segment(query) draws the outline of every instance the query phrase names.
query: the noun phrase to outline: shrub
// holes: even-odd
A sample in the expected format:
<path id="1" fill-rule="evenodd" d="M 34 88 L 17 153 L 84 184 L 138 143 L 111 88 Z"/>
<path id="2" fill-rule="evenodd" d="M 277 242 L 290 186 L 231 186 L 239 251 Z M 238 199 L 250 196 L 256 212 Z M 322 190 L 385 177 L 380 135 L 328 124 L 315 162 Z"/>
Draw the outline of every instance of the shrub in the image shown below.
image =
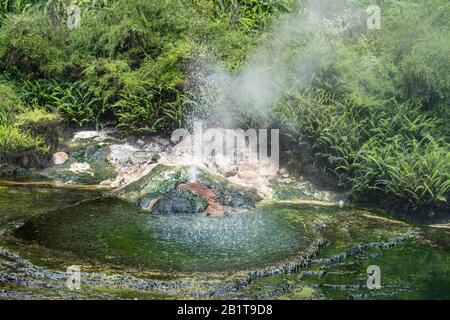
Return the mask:
<path id="1" fill-rule="evenodd" d="M 80 52 L 98 57 L 116 58 L 127 61 L 132 65 L 138 67 L 140 62 L 149 57 L 154 58 L 160 55 L 164 50 L 167 44 L 171 44 L 185 37 L 194 26 L 204 20 L 183 0 L 161 1 L 150 1 L 136 0 L 134 1 L 118 1 L 103 9 L 94 16 L 83 17 L 83 27 L 70 33 L 70 41 L 68 45 L 73 53 Z"/>
<path id="2" fill-rule="evenodd" d="M 124 75 L 123 79 L 125 84 L 124 88 L 120 92 L 120 97 L 114 105 L 113 110 L 118 122 L 118 127 L 126 131 L 144 133 L 165 132 L 182 126 L 188 107 L 186 96 L 183 92 L 187 81 L 182 71 L 192 54 L 192 45 L 188 42 L 181 41 L 172 46 L 170 46 L 165 53 L 159 56 L 156 60 L 150 59 L 146 60 L 138 71 Z"/>
<path id="3" fill-rule="evenodd" d="M 108 116 L 112 116 L 111 106 L 119 100 L 120 94 L 125 85 L 125 76 L 131 70 L 125 61 L 108 59 L 98 59 L 93 61 L 84 69 L 83 73 L 84 79 L 83 78 L 80 90 L 90 98 L 88 106 L 92 111 L 93 119 L 98 123 L 99 120 Z"/>
<path id="4" fill-rule="evenodd" d="M 270 23 L 277 14 L 291 12 L 295 10 L 296 1 L 290 0 L 213 0 L 213 9 L 216 17 L 221 18 L 226 17 L 239 28 L 252 32 L 264 30 Z"/>
<path id="5" fill-rule="evenodd" d="M 12 86 L 6 83 L 0 83 L 0 124 L 7 124 L 12 122 L 15 117 L 19 112 L 23 111 L 24 107 L 22 102 L 19 96 L 15 90 Z"/>
<path id="6" fill-rule="evenodd" d="M 22 13 L 37 9 L 42 8 L 44 4 L 44 1 L 40 1 L 36 2 L 35 0 L 4 0 L 0 2 L 0 24 L 7 14 L 12 13 Z"/>
<path id="7" fill-rule="evenodd" d="M 65 119 L 68 124 L 74 124 L 81 127 L 97 122 L 102 112 L 102 104 L 103 98 L 95 96 L 93 92 L 89 88 L 88 83 L 80 80 L 75 82 L 65 82 L 53 80 L 48 80 L 42 79 L 40 80 L 26 80 L 22 86 L 22 95 L 26 104 L 34 107 L 39 106 L 51 111 L 57 112 Z"/>
<path id="8" fill-rule="evenodd" d="M 228 68 L 235 68 L 243 63 L 246 54 L 255 40 L 230 22 L 226 15 L 214 16 L 215 7 L 200 1 L 173 0 L 169 1 L 102 1 L 75 1 L 82 9 L 82 28 L 70 31 L 62 24 L 52 27 L 43 11 L 9 16 L 0 29 L 0 68 L 8 72 L 21 89 L 24 102 L 31 106 L 59 112 L 69 123 L 81 126 L 93 124 L 100 126 L 104 120 L 114 120 L 122 130 L 130 132 L 154 132 L 180 126 L 187 112 L 187 91 L 196 89 L 195 79 L 190 78 L 188 63 L 193 62 L 199 67 L 211 54 Z M 246 6 L 257 8 L 255 3 L 247 2 Z M 56 0 L 56 4 L 61 8 L 62 0 Z M 270 2 L 270 7 L 275 9 L 275 4 Z M 261 9 L 265 5 L 258 2 Z M 267 8 L 267 13 L 274 11 Z"/>
<path id="9" fill-rule="evenodd" d="M 67 30 L 60 28 L 56 29 L 52 29 L 46 17 L 42 14 L 37 13 L 33 14 L 11 15 L 3 23 L 0 29 L 0 66 L 6 69 L 15 70 L 28 76 L 57 76 L 62 74 L 67 66 L 69 60 L 64 49 L 65 37 Z"/>
<path id="10" fill-rule="evenodd" d="M 43 139 L 38 137 L 33 137 L 28 133 L 21 132 L 17 127 L 9 125 L 3 124 L 0 127 L 0 174 L 9 174 L 14 173 L 14 169 L 18 166 L 28 168 L 42 164 L 48 157 L 49 148 L 45 146 L 45 143 Z"/>
<path id="11" fill-rule="evenodd" d="M 400 81 L 403 94 L 402 98 L 421 108 L 425 112 L 430 112 L 444 120 L 444 124 L 441 129 L 448 138 L 450 131 L 448 124 L 450 120 L 450 46 L 450 31 L 445 31 L 441 33 L 433 33 L 423 37 L 414 47 L 410 53 L 406 54 L 400 66 L 402 70 Z"/>
<path id="12" fill-rule="evenodd" d="M 26 132 L 35 138 L 41 138 L 49 148 L 49 150 L 54 149 L 57 145 L 60 137 L 61 123 L 61 119 L 59 115 L 55 113 L 49 113 L 41 109 L 35 109 L 30 111 L 27 111 L 17 116 L 15 126 L 22 132 Z"/>
<path id="13" fill-rule="evenodd" d="M 0 12 L 5 13 L 19 13 L 24 12 L 28 9 L 33 5 L 35 1 L 29 0 L 5 0 L 7 1 L 2 1 L 0 4 Z"/>
<path id="14" fill-rule="evenodd" d="M 396 79 L 399 75 L 399 71 L 389 55 L 380 55 L 376 50 L 372 41 L 362 36 L 358 42 L 352 45 L 348 45 L 339 52 L 336 61 L 331 70 L 336 81 L 332 88 L 336 90 L 341 99 L 351 100 L 354 104 L 376 106 L 400 95 L 400 90 L 397 86 Z"/>
<path id="15" fill-rule="evenodd" d="M 419 0 L 413 1 L 389 1 L 383 11 L 383 32 L 374 38 L 374 46 L 379 54 L 389 58 L 398 68 L 398 73 L 393 78 L 393 84 L 399 93 L 395 97 L 398 101 L 405 102 L 420 108 L 425 112 L 432 112 L 435 116 L 445 120 L 443 123 L 450 121 L 450 114 L 448 106 L 450 102 L 450 49 L 448 45 L 450 41 L 450 4 L 443 0 L 436 0 L 425 3 Z M 444 135 L 448 137 L 449 133 L 448 125 L 443 125 L 441 129 Z"/>
<path id="16" fill-rule="evenodd" d="M 446 17 L 450 16 L 450 4 L 437 0 L 425 6 L 422 1 L 388 1 L 383 10 L 383 31 L 369 34 L 355 42 L 346 42 L 337 52 L 334 62 L 316 75 L 311 87 L 286 97 L 275 109 L 275 118 L 286 132 L 293 161 L 303 164 L 312 164 L 328 173 L 339 178 L 340 186 L 351 191 L 354 199 L 384 204 L 409 212 L 433 211 L 437 213 L 449 213 L 449 188 L 450 182 L 449 151 L 449 84 L 449 56 L 450 26 Z"/>
<path id="17" fill-rule="evenodd" d="M 120 99 L 114 106 L 115 110 L 115 114 L 118 120 L 117 127 L 127 132 L 140 133 L 168 132 L 172 129 L 181 127 L 185 116 L 186 105 L 183 101 L 183 96 L 179 95 L 179 91 L 174 89 L 157 87 L 148 87 L 142 86 L 132 93 L 128 92 L 122 94 Z"/>

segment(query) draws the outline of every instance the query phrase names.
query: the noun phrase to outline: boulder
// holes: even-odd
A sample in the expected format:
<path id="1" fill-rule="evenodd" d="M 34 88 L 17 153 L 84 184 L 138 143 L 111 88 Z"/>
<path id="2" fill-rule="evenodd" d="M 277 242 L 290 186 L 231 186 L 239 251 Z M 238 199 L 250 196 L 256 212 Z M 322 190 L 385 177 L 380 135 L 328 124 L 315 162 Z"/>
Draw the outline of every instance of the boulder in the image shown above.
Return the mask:
<path id="1" fill-rule="evenodd" d="M 172 209 L 178 212 L 184 213 L 185 211 L 178 207 L 183 203 L 188 205 L 187 212 L 199 212 L 193 209 L 193 205 L 189 205 L 193 198 L 202 200 L 207 206 L 202 210 L 208 214 L 220 216 L 227 212 L 232 211 L 232 208 L 249 208 L 254 206 L 257 201 L 261 200 L 256 191 L 250 188 L 234 184 L 223 177 L 212 174 L 204 169 L 198 168 L 197 180 L 193 182 L 189 182 L 189 173 L 190 167 L 176 166 L 172 166 L 157 164 L 151 172 L 140 179 L 118 190 L 114 191 L 114 195 L 124 200 L 134 202 L 145 209 L 151 209 L 160 213 Z M 175 199 L 181 195 L 179 201 Z"/>
<path id="2" fill-rule="evenodd" d="M 52 159 L 53 163 L 56 165 L 61 165 L 65 163 L 69 158 L 67 154 L 64 152 L 57 152 L 53 154 Z"/>
<path id="3" fill-rule="evenodd" d="M 205 211 L 208 205 L 206 200 L 198 196 L 192 192 L 186 189 L 178 189 L 168 193 L 164 195 L 153 205 L 152 210 L 153 214 L 167 215 L 171 214 L 180 215 L 184 215 L 201 213 Z"/>
<path id="4" fill-rule="evenodd" d="M 224 216 L 226 212 L 231 211 L 230 208 L 224 206 L 217 201 L 217 197 L 214 191 L 199 181 L 184 183 L 177 186 L 177 189 L 189 190 L 190 191 L 203 199 L 207 201 L 207 207 L 205 211 L 207 215 L 219 217 Z"/>
<path id="5" fill-rule="evenodd" d="M 186 182 L 188 178 L 187 171 L 180 167 L 158 164 L 147 174 L 138 180 L 128 184 L 114 192 L 115 195 L 124 200 L 139 203 L 145 200 L 150 200 L 175 189 L 178 184 Z"/>

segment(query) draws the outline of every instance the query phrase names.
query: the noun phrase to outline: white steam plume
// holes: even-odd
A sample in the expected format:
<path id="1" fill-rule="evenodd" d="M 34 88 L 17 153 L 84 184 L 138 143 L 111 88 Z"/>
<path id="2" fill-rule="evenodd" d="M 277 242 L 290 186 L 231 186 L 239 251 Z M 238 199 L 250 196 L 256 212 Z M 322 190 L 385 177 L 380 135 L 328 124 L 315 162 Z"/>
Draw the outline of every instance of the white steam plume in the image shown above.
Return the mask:
<path id="1" fill-rule="evenodd" d="M 254 123 L 262 127 L 266 126 L 274 104 L 281 100 L 285 94 L 305 87 L 310 84 L 316 73 L 331 63 L 343 39 L 351 36 L 353 31 L 357 35 L 364 30 L 360 11 L 347 0 L 310 0 L 304 5 L 299 14 L 288 14 L 283 16 L 272 28 L 270 39 L 260 45 L 250 57 L 244 69 L 237 73 L 232 73 L 217 69 L 206 77 L 207 89 L 211 95 L 207 102 L 210 111 L 209 120 L 217 126 L 230 127 L 235 127 L 246 117 L 251 118 Z"/>

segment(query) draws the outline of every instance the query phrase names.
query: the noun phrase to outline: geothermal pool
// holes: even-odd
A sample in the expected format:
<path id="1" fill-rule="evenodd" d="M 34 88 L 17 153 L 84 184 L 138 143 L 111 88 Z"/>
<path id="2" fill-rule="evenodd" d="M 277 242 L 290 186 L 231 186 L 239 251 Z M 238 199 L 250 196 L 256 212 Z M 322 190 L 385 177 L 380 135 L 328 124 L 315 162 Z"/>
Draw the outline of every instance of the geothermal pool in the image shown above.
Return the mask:
<path id="1" fill-rule="evenodd" d="M 84 261 L 98 261 L 120 266 L 139 267 L 153 270 L 176 271 L 229 271 L 269 265 L 292 257 L 306 249 L 311 239 L 308 239 L 302 226 L 290 223 L 285 216 L 262 209 L 218 218 L 199 215 L 191 216 L 159 216 L 140 209 L 135 205 L 119 200 L 106 199 L 89 201 L 73 207 L 58 210 L 31 220 L 18 229 L 13 233 L 17 238 L 38 244 L 51 249 L 73 253 L 78 258 Z"/>
<path id="2" fill-rule="evenodd" d="M 330 207 L 283 202 L 262 202 L 253 209 L 221 218 L 198 215 L 188 216 L 155 216 L 131 203 L 105 196 L 101 190 L 55 188 L 32 186 L 13 187 L 4 185 L 0 187 L 0 297 L 35 299 L 56 298 L 60 299 L 87 298 L 113 299 L 198 298 L 225 298 L 350 299 L 450 298 L 450 234 L 445 230 L 432 230 L 423 226 L 413 226 L 363 209 Z M 82 271 L 82 290 L 74 292 L 65 287 L 66 267 L 79 264 Z M 367 275 L 366 270 L 369 265 L 379 265 L 382 273 L 382 289 L 373 291 L 366 288 Z"/>

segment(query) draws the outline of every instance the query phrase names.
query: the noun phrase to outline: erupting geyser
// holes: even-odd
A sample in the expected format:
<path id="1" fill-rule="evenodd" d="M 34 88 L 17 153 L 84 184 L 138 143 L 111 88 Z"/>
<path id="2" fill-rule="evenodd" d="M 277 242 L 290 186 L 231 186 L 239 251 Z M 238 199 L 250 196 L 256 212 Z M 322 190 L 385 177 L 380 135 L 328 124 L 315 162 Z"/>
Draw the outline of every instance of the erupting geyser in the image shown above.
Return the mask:
<path id="1" fill-rule="evenodd" d="M 192 183 L 196 182 L 197 178 L 197 170 L 196 166 L 192 166 L 189 171 L 189 182 Z"/>

